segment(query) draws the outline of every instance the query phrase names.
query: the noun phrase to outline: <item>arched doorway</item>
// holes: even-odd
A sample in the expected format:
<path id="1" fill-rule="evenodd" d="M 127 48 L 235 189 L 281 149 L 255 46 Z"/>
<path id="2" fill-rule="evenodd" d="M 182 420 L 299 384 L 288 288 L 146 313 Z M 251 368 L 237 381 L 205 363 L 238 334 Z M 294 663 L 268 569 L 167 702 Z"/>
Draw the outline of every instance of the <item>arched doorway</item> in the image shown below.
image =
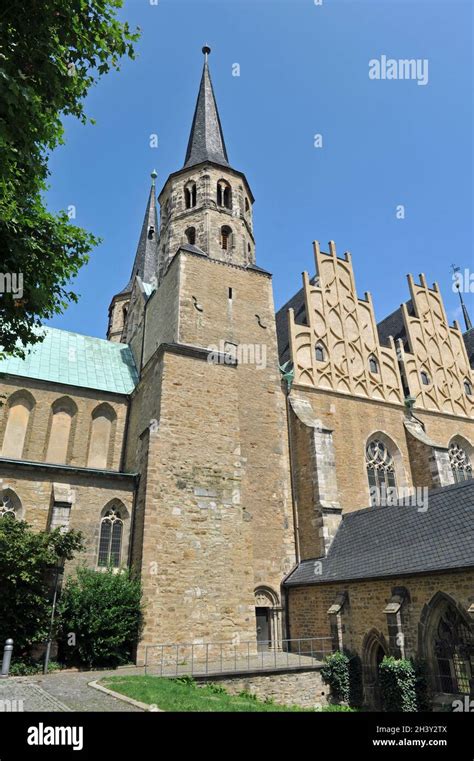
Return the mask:
<path id="1" fill-rule="evenodd" d="M 474 628 L 466 611 L 455 600 L 445 593 L 438 592 L 423 610 L 420 625 L 420 648 L 428 665 L 432 689 L 436 692 L 457 695 L 467 695 L 474 693 L 474 677 L 472 665 L 474 661 Z"/>
<path id="2" fill-rule="evenodd" d="M 281 609 L 277 593 L 269 587 L 258 587 L 255 591 L 256 635 L 257 633 L 257 647 L 259 651 L 281 647 Z"/>
<path id="3" fill-rule="evenodd" d="M 362 671 L 364 695 L 364 701 L 367 706 L 377 709 L 381 709 L 381 696 L 379 680 L 379 666 L 383 659 L 388 653 L 388 647 L 383 634 L 374 629 L 369 632 L 365 636 L 362 648 Z"/>

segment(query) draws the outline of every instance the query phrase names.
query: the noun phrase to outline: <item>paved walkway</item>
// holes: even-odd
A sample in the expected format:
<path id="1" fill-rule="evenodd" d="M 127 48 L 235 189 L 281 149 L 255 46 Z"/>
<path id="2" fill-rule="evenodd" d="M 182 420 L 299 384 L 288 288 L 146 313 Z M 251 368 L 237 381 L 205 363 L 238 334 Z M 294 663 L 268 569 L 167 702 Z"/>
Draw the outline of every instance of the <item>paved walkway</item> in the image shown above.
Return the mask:
<path id="1" fill-rule="evenodd" d="M 0 679 L 0 710 L 22 710 L 26 712 L 38 711 L 45 712 L 72 711 L 97 712 L 140 712 L 140 709 L 88 686 L 89 682 L 101 679 L 106 676 L 129 675 L 143 674 L 143 669 L 137 668 L 130 668 L 111 671 L 102 671 L 55 673 L 44 676 L 34 676 Z M 12 702 L 23 700 L 22 704 Z"/>

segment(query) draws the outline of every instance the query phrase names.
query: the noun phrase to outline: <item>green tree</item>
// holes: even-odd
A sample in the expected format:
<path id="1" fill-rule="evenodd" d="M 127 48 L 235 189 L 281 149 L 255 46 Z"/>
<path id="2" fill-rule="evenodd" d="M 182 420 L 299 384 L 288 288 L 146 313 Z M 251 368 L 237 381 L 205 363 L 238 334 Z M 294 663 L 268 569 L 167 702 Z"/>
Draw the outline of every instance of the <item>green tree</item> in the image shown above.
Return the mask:
<path id="1" fill-rule="evenodd" d="M 140 582 L 127 571 L 116 572 L 112 569 L 102 571 L 80 568 L 75 578 L 69 578 L 61 596 L 59 607 L 60 632 L 58 637 L 60 660 L 68 664 L 81 667 L 114 667 L 131 661 L 134 648 L 139 637 L 142 616 Z"/>
<path id="2" fill-rule="evenodd" d="M 0 345 L 5 353 L 24 354 L 22 345 L 42 340 L 37 327 L 46 319 L 63 312 L 70 301 L 78 301 L 68 284 L 88 258 L 88 254 L 98 241 L 93 235 L 71 223 L 66 211 L 55 215 L 47 211 L 43 196 L 47 186 L 49 153 L 63 141 L 62 115 L 72 115 L 85 124 L 84 98 L 102 75 L 113 69 L 119 69 L 119 61 L 124 55 L 134 59 L 134 44 L 140 34 L 116 18 L 123 0 L 31 0 L 27 3 L 6 3 L 0 13 L 0 273 Z M 13 287 L 11 280 L 12 275 L 17 278 Z"/>
<path id="3" fill-rule="evenodd" d="M 51 569 L 64 560 L 69 560 L 84 547 L 80 532 L 70 531 L 63 534 L 60 529 L 49 532 L 33 532 L 27 523 L 5 515 L 0 521 L 0 645 L 10 636 L 14 641 L 14 653 L 16 658 L 26 655 L 33 644 L 43 642 L 47 637 L 51 608 L 50 594 L 52 573 Z"/>

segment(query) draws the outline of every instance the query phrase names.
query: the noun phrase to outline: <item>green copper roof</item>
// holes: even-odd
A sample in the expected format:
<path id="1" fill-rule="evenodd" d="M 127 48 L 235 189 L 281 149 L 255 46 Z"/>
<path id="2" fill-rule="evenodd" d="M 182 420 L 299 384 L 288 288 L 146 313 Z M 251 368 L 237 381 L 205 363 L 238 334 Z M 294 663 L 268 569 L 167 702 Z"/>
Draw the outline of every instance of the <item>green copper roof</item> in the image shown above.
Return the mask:
<path id="1" fill-rule="evenodd" d="M 44 341 L 33 346 L 25 358 L 7 357 L 0 361 L 0 372 L 29 378 L 123 394 L 131 394 L 137 382 L 138 377 L 132 353 L 128 345 L 48 327 L 43 327 L 40 332 L 47 334 Z"/>

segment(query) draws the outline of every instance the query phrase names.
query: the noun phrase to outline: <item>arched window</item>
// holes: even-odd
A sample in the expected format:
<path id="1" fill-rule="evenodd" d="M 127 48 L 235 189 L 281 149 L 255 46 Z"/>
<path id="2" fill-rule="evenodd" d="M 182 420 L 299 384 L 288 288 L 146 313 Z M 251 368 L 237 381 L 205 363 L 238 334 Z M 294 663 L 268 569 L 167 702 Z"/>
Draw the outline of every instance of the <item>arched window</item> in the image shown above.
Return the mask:
<path id="1" fill-rule="evenodd" d="M 472 386 L 469 380 L 465 378 L 464 383 L 464 390 L 466 395 L 468 396 L 472 396 L 473 394 L 472 390 Z"/>
<path id="2" fill-rule="evenodd" d="M 449 446 L 449 459 L 455 482 L 461 482 L 472 478 L 472 465 L 468 454 L 460 442 L 453 440 Z"/>
<path id="3" fill-rule="evenodd" d="M 387 447 L 380 439 L 371 439 L 368 443 L 366 449 L 366 466 L 369 484 L 371 505 L 377 505 L 384 504 L 387 496 L 396 496 L 396 481 L 394 460 Z"/>
<path id="4" fill-rule="evenodd" d="M 184 193 L 185 197 L 185 208 L 187 209 L 194 208 L 196 205 L 197 196 L 196 183 L 194 182 L 188 182 L 185 187 Z"/>
<path id="5" fill-rule="evenodd" d="M 107 468 L 109 459 L 109 453 L 112 437 L 112 430 L 116 417 L 114 410 L 107 404 L 102 404 L 93 411 L 92 418 L 88 460 L 88 466 L 94 468 Z"/>
<path id="6" fill-rule="evenodd" d="M 379 373 L 379 367 L 377 359 L 374 355 L 370 355 L 369 360 L 369 368 L 371 373 Z"/>
<path id="7" fill-rule="evenodd" d="M 232 209 L 232 193 L 230 184 L 224 180 L 219 180 L 217 184 L 217 205 L 228 209 Z"/>
<path id="8" fill-rule="evenodd" d="M 6 516 L 8 516 L 14 519 L 22 517 L 22 510 L 21 503 L 17 495 L 10 489 L 5 489 L 0 492 L 0 519 Z"/>
<path id="9" fill-rule="evenodd" d="M 321 362 L 325 360 L 325 353 L 324 348 L 321 344 L 317 344 L 315 348 L 315 355 L 316 361 L 320 361 Z"/>
<path id="10" fill-rule="evenodd" d="M 101 520 L 98 559 L 98 566 L 103 567 L 119 567 L 121 559 L 123 528 L 123 517 L 121 511 L 118 507 L 112 507 L 106 511 Z"/>
<path id="11" fill-rule="evenodd" d="M 245 210 L 247 213 L 250 209 L 250 206 L 249 201 L 247 197 L 245 197 Z"/>
<path id="12" fill-rule="evenodd" d="M 196 231 L 194 227 L 190 227 L 186 229 L 185 233 L 188 244 L 193 245 L 195 245 L 196 239 Z"/>
<path id="13" fill-rule="evenodd" d="M 446 594 L 438 592 L 427 607 L 426 620 L 424 627 L 424 645 L 430 674 L 435 690 L 441 692 L 449 694 L 469 694 L 472 682 L 474 658 L 474 637 L 467 613 L 461 608 Z"/>
<path id="14" fill-rule="evenodd" d="M 220 245 L 223 250 L 229 250 L 232 246 L 232 229 L 228 226 L 222 226 L 220 234 Z"/>
<path id="15" fill-rule="evenodd" d="M 154 225 L 149 225 L 148 230 L 148 239 L 152 240 L 154 237 L 155 233 L 155 229 Z"/>
<path id="16" fill-rule="evenodd" d="M 75 403 L 70 399 L 66 397 L 56 401 L 52 407 L 52 418 L 46 455 L 46 462 L 61 464 L 65 464 L 68 459 L 68 455 L 69 443 L 73 419 L 77 411 Z"/>
<path id="17" fill-rule="evenodd" d="M 420 374 L 421 380 L 423 385 L 430 385 L 430 380 L 429 376 L 426 371 L 421 371 Z"/>
<path id="18" fill-rule="evenodd" d="M 22 391 L 12 395 L 8 402 L 8 415 L 1 454 L 4 457 L 15 459 L 21 459 L 23 455 L 26 436 L 30 415 L 34 406 L 34 399 L 32 395 L 27 392 Z"/>

